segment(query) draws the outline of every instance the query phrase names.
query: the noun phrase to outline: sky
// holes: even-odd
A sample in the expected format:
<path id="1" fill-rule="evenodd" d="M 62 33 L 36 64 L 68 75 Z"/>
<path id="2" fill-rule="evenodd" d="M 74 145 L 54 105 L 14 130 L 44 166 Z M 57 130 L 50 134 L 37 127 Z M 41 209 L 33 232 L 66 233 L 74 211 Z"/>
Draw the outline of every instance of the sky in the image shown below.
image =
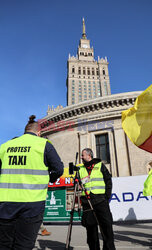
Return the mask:
<path id="1" fill-rule="evenodd" d="M 66 100 L 66 92 L 67 62 L 69 53 L 76 56 L 78 44 L 82 34 L 82 18 L 85 17 L 86 31 L 87 37 L 94 49 L 95 59 L 99 56 L 108 58 L 111 89 L 112 94 L 143 90 L 152 84 L 152 34 L 151 30 L 152 24 L 152 0 L 76 0 L 0 0 L 0 112 L 1 116 L 0 127 L 0 144 L 5 142 L 13 137 L 22 135 L 29 116 L 34 113 L 39 120 L 46 115 L 48 105 L 57 107 L 60 104 L 65 107 L 67 105 Z"/>

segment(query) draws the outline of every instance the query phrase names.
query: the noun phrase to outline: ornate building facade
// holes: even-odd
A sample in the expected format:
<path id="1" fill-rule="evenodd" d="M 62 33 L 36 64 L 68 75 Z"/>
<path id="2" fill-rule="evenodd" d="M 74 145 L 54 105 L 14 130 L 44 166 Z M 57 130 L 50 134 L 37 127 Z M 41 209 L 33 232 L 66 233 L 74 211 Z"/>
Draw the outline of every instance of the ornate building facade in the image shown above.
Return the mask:
<path id="1" fill-rule="evenodd" d="M 69 105 L 79 103 L 83 101 L 93 99 L 102 96 L 111 95 L 110 84 L 108 69 L 108 62 L 106 57 L 100 59 L 99 56 L 97 62 L 94 58 L 94 49 L 90 47 L 90 40 L 87 39 L 86 35 L 86 31 L 84 19 L 83 20 L 83 28 L 82 37 L 80 40 L 78 49 L 76 57 L 70 55 L 67 63 L 68 68 L 67 73 L 67 104 Z"/>
<path id="2" fill-rule="evenodd" d="M 83 19 L 83 30 L 82 37 L 80 40 L 77 57 L 69 57 L 68 62 L 67 87 L 68 106 L 64 108 L 58 105 L 57 109 L 49 108 L 46 117 L 40 121 L 41 132 L 42 136 L 46 137 L 53 143 L 63 162 L 65 167 L 68 167 L 69 162 L 75 162 L 75 156 L 77 151 L 79 154 L 79 163 L 81 163 L 81 151 L 87 147 L 93 148 L 94 156 L 101 158 L 111 173 L 113 177 L 127 176 L 147 174 L 148 171 L 151 166 L 151 154 L 136 147 L 126 136 L 121 125 L 121 112 L 133 106 L 136 98 L 141 92 L 131 92 L 111 95 L 110 84 L 107 59 L 99 59 L 95 62 L 93 48 L 90 48 L 90 41 L 86 39 L 85 25 Z"/>

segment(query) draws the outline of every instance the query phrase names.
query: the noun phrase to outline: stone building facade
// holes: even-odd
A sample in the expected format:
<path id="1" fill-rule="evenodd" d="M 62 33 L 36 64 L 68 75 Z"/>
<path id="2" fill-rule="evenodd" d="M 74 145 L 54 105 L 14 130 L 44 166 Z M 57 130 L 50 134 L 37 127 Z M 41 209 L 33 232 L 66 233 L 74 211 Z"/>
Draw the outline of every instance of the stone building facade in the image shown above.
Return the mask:
<path id="1" fill-rule="evenodd" d="M 121 112 L 126 109 L 130 108 L 134 104 L 136 97 L 142 92 L 127 92 L 129 93 L 116 94 L 98 98 L 62 108 L 59 110 L 49 113 L 40 123 L 42 136 L 48 138 L 53 143 L 63 162 L 65 167 L 68 167 L 69 162 L 75 162 L 75 156 L 77 151 L 79 155 L 78 163 L 81 163 L 81 153 L 82 149 L 89 147 L 93 149 L 95 157 L 101 157 L 104 162 L 111 173 L 113 177 L 117 177 L 147 174 L 148 170 L 152 162 L 152 158 L 151 154 L 138 148 L 128 139 L 123 130 L 121 124 Z"/>
<path id="2" fill-rule="evenodd" d="M 83 30 L 82 37 L 79 44 L 77 57 L 69 57 L 68 62 L 67 89 L 67 97 L 68 106 L 64 108 L 60 105 L 56 109 L 52 108 L 48 108 L 47 116 L 40 121 L 41 135 L 48 138 L 53 143 L 63 162 L 65 167 L 68 167 L 69 162 L 75 162 L 75 156 L 77 151 L 79 155 L 78 163 L 81 163 L 81 152 L 85 147 L 93 148 L 94 156 L 101 158 L 111 173 L 113 177 L 117 177 L 147 174 L 148 171 L 152 164 L 151 154 L 138 148 L 128 139 L 123 130 L 121 124 L 121 112 L 133 106 L 136 98 L 141 92 L 133 92 L 111 95 L 110 84 L 107 59 L 99 59 L 95 62 L 93 48 L 90 48 L 90 41 L 86 39 L 85 25 L 83 19 Z"/>

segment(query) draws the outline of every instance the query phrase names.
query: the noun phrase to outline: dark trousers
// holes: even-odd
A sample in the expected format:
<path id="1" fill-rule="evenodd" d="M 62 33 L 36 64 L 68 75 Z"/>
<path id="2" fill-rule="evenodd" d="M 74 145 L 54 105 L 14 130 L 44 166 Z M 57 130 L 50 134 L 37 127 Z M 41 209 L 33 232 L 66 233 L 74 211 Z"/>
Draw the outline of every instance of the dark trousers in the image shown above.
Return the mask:
<path id="1" fill-rule="evenodd" d="M 103 237 L 102 235 L 103 241 L 103 250 L 115 250 L 114 239 L 112 224 L 113 223 L 112 216 L 111 212 L 110 211 L 109 204 L 107 200 L 105 200 L 93 206 L 99 223 L 103 232 Z M 100 250 L 99 238 L 98 233 L 98 229 L 97 225 L 92 225 L 94 226 L 88 226 L 86 227 L 87 233 L 87 241 L 90 250 Z"/>
<path id="2" fill-rule="evenodd" d="M 34 247 L 38 231 L 43 220 L 43 213 L 39 215 L 31 218 L 26 218 L 20 217 L 13 219 L 0 219 L 0 250 L 32 250 Z"/>

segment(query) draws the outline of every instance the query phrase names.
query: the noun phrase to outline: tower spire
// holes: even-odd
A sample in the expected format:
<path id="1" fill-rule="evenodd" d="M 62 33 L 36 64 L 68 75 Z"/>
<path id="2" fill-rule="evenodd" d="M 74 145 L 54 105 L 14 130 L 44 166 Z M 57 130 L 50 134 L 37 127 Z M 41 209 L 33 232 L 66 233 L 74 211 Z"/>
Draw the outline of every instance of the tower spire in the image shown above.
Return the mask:
<path id="1" fill-rule="evenodd" d="M 85 39 L 86 39 L 86 34 L 85 21 L 83 17 L 83 29 L 82 38 Z"/>

